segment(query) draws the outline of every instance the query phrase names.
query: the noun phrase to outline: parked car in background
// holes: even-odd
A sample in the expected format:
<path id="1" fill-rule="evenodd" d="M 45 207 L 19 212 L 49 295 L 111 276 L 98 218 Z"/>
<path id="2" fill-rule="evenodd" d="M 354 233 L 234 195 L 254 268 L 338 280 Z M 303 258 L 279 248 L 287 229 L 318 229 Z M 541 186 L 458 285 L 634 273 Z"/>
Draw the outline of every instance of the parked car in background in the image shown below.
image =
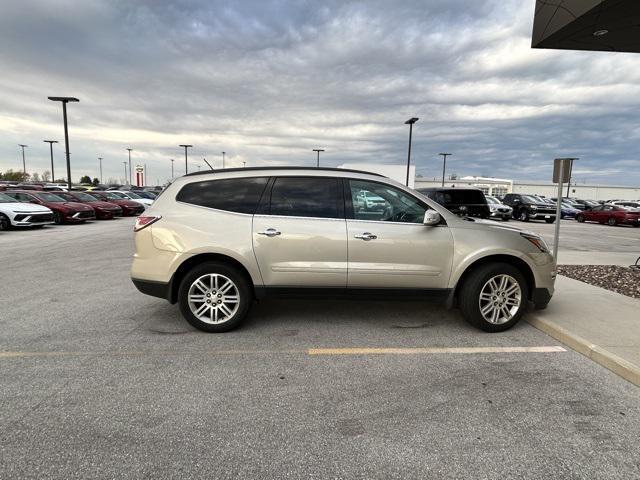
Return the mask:
<path id="1" fill-rule="evenodd" d="M 466 217 L 474 217 L 486 219 L 490 218 L 490 209 L 483 193 L 480 189 L 472 188 L 439 187 L 419 188 L 419 192 L 443 206 L 456 215 Z"/>
<path id="2" fill-rule="evenodd" d="M 583 210 L 576 208 L 576 204 L 568 202 L 564 199 L 561 203 L 561 219 L 575 219 L 573 218 Z M 557 204 L 555 199 L 553 199 L 548 202 L 555 210 Z"/>
<path id="3" fill-rule="evenodd" d="M 512 216 L 512 208 L 509 206 L 504 204 L 494 196 L 490 196 L 484 195 L 490 210 L 490 218 L 498 218 L 504 221 L 508 221 Z"/>
<path id="4" fill-rule="evenodd" d="M 90 207 L 81 203 L 74 202 L 70 202 L 50 192 L 40 191 L 12 190 L 5 193 L 20 202 L 38 204 L 47 207 L 53 211 L 53 219 L 56 224 L 71 223 L 83 223 L 88 220 L 95 220 L 95 211 Z"/>
<path id="5" fill-rule="evenodd" d="M 122 216 L 122 208 L 114 203 L 105 202 L 85 192 L 58 192 L 55 194 L 69 201 L 82 203 L 87 205 L 94 209 L 96 216 L 96 218 L 101 220 L 112 219 L 119 216 Z"/>
<path id="6" fill-rule="evenodd" d="M 12 227 L 41 227 L 45 225 L 54 223 L 53 213 L 51 209 L 38 204 L 29 204 L 23 203 L 8 195 L 0 192 L 0 230 L 6 230 Z"/>
<path id="7" fill-rule="evenodd" d="M 586 199 L 581 199 L 573 197 L 569 198 L 574 202 L 585 207 L 581 210 L 588 210 L 596 206 L 600 205 L 600 203 L 594 200 Z"/>
<path id="8" fill-rule="evenodd" d="M 136 190 L 132 192 L 145 199 L 154 200 L 157 198 L 157 194 L 151 191 L 141 190 Z"/>
<path id="9" fill-rule="evenodd" d="M 458 305 L 467 321 L 488 332 L 504 331 L 517 323 L 531 301 L 538 307 L 545 307 L 553 294 L 556 264 L 543 239 L 538 235 L 471 218 L 459 218 L 444 207 L 412 189 L 380 175 L 346 169 L 286 167 L 280 168 L 240 168 L 190 174 L 175 180 L 144 215 L 138 218 L 134 230 L 136 248 L 131 271 L 132 281 L 141 292 L 178 303 L 187 322 L 207 332 L 224 332 L 237 327 L 246 316 L 254 298 L 272 294 L 326 294 L 332 299 L 341 294 L 383 296 L 398 299 L 416 295 L 420 299 L 432 298 Z M 363 190 L 385 199 L 386 207 L 372 211 L 362 207 L 355 201 Z"/>
<path id="10" fill-rule="evenodd" d="M 126 199 L 124 199 L 110 191 L 94 191 L 90 191 L 90 195 L 102 201 L 115 204 L 121 207 L 123 216 L 137 216 L 144 212 L 145 208 L 142 204 Z"/>
<path id="11" fill-rule="evenodd" d="M 503 202 L 513 208 L 513 217 L 521 221 L 526 222 L 533 220 L 543 220 L 547 223 L 553 223 L 556 219 L 556 211 L 553 206 L 531 195 L 509 193 L 505 195 Z"/>
<path id="12" fill-rule="evenodd" d="M 622 206 L 605 204 L 593 208 L 580 213 L 576 217 L 577 222 L 596 222 L 613 226 L 620 224 L 626 224 L 635 227 L 640 226 L 640 210 L 630 208 Z"/>
<path id="13" fill-rule="evenodd" d="M 140 196 L 132 191 L 112 190 L 111 193 L 116 195 L 123 199 L 130 200 L 142 204 L 145 208 L 152 205 L 153 201 L 152 199 L 144 198 Z"/>
<path id="14" fill-rule="evenodd" d="M 634 201 L 617 201 L 612 203 L 614 204 L 612 205 L 622 206 L 636 209 L 640 208 L 640 202 Z"/>

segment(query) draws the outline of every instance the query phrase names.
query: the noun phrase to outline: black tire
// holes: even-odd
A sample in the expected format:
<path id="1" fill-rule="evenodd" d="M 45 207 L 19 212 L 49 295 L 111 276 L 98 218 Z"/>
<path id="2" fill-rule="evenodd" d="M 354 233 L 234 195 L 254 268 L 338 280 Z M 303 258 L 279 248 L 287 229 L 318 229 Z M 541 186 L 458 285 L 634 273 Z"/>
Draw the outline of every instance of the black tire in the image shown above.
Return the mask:
<path id="1" fill-rule="evenodd" d="M 54 222 L 56 225 L 60 225 L 64 223 L 63 217 L 61 213 L 56 211 L 54 211 L 53 214 Z"/>
<path id="2" fill-rule="evenodd" d="M 493 333 L 504 331 L 514 326 L 521 318 L 526 311 L 529 297 L 529 287 L 523 274 L 515 267 L 509 264 L 503 263 L 491 263 L 479 267 L 469 274 L 461 286 L 458 297 L 459 306 L 465 320 L 474 326 L 484 331 Z M 516 312 L 511 319 L 503 323 L 492 323 L 485 319 L 481 313 L 479 300 L 481 291 L 485 285 L 491 278 L 502 274 L 511 276 L 519 285 L 521 292 L 520 304 Z"/>
<path id="3" fill-rule="evenodd" d="M 182 280 L 178 292 L 178 301 L 181 313 L 188 322 L 194 327 L 200 330 L 211 333 L 220 333 L 229 331 L 239 326 L 245 318 L 249 310 L 253 297 L 250 281 L 244 274 L 235 268 L 223 263 L 213 262 L 208 262 L 197 266 L 187 273 Z M 221 275 L 228 278 L 235 285 L 239 298 L 238 306 L 236 310 L 230 318 L 221 323 L 216 324 L 208 323 L 198 318 L 192 311 L 190 307 L 188 298 L 189 290 L 194 282 L 201 277 L 208 274 L 214 274 Z"/>
<path id="4" fill-rule="evenodd" d="M 0 231 L 7 230 L 11 229 L 11 223 L 8 217 L 4 214 L 0 214 Z"/>
<path id="5" fill-rule="evenodd" d="M 576 217 L 576 221 L 580 223 L 583 223 L 585 220 L 584 215 L 580 214 L 579 213 Z"/>
<path id="6" fill-rule="evenodd" d="M 607 221 L 607 223 L 609 226 L 613 226 L 617 225 L 617 220 L 613 217 L 609 217 Z"/>
<path id="7" fill-rule="evenodd" d="M 529 213 L 526 209 L 522 209 L 519 213 L 518 219 L 521 221 L 525 222 L 529 222 Z"/>
<path id="8" fill-rule="evenodd" d="M 505 221 L 509 221 L 509 217 L 505 217 L 507 216 L 503 217 L 502 216 L 502 221 L 507 222 Z"/>
<path id="9" fill-rule="evenodd" d="M 551 224 L 555 222 L 555 218 L 548 218 L 550 219 L 545 219 L 545 222 L 549 224 Z"/>

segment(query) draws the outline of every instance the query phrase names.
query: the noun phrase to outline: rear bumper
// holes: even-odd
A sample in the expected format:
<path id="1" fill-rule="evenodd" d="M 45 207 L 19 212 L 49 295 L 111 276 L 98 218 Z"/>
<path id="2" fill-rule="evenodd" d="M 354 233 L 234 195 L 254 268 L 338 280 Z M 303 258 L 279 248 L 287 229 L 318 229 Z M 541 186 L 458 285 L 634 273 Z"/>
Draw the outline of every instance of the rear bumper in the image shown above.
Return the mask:
<path id="1" fill-rule="evenodd" d="M 132 278 L 132 281 L 136 288 L 142 293 L 151 296 L 164 299 L 170 301 L 171 286 L 171 282 L 167 283 L 140 279 Z"/>

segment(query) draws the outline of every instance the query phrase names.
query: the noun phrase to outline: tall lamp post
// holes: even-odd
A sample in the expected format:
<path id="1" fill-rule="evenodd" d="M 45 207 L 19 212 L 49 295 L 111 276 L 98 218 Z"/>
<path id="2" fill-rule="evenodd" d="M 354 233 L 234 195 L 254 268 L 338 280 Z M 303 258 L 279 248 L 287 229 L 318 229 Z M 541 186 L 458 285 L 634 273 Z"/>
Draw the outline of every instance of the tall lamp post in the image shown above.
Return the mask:
<path id="1" fill-rule="evenodd" d="M 410 126 L 409 140 L 408 149 L 407 172 L 406 173 L 406 186 L 410 185 L 409 184 L 410 164 L 411 158 L 412 136 L 412 132 L 413 124 L 414 124 L 420 119 L 416 117 L 413 117 L 403 123 L 411 125 Z"/>
<path id="2" fill-rule="evenodd" d="M 131 154 L 132 148 L 128 148 L 126 149 L 128 152 L 128 171 L 129 175 L 128 177 L 129 181 L 128 182 L 131 187 L 132 183 L 132 171 L 131 158 Z"/>
<path id="3" fill-rule="evenodd" d="M 226 152 L 224 151 L 222 151 L 222 168 L 225 169 L 225 158 Z"/>
<path id="4" fill-rule="evenodd" d="M 26 175 L 26 167 L 25 154 L 25 150 L 24 152 L 25 147 L 28 147 L 28 145 L 20 144 L 18 145 L 20 146 L 22 150 L 23 168 L 24 178 L 23 182 L 27 180 Z"/>
<path id="5" fill-rule="evenodd" d="M 71 177 L 70 158 L 70 154 L 68 133 L 67 112 L 66 107 L 68 102 L 79 102 L 79 99 L 72 97 L 48 97 L 49 100 L 54 101 L 58 101 L 62 103 L 63 109 L 64 132 L 65 138 L 65 146 L 66 150 L 65 153 L 66 157 L 67 175 L 67 181 L 69 190 L 71 190 L 72 184 Z"/>
<path id="6" fill-rule="evenodd" d="M 185 153 L 185 174 L 189 173 L 188 172 L 188 148 L 190 148 L 193 146 L 191 145 L 185 144 L 181 144 L 180 147 L 184 147 Z"/>
<path id="7" fill-rule="evenodd" d="M 102 163 L 103 157 L 98 157 L 99 163 L 99 168 L 100 182 L 102 185 L 103 181 L 102 166 Z"/>
<path id="8" fill-rule="evenodd" d="M 50 140 L 44 140 L 45 143 L 49 143 L 50 145 L 50 150 L 51 170 L 51 182 L 55 182 L 54 168 L 53 149 L 52 147 L 53 143 L 58 143 L 58 141 Z"/>
<path id="9" fill-rule="evenodd" d="M 123 161 L 124 171 L 124 177 L 125 183 L 126 185 L 127 177 L 127 162 L 125 161 Z"/>
<path id="10" fill-rule="evenodd" d="M 446 160 L 447 156 L 451 156 L 453 154 L 449 153 L 439 153 L 439 155 L 443 156 L 443 164 L 442 183 L 442 187 L 444 187 L 445 176 L 446 164 Z"/>
<path id="11" fill-rule="evenodd" d="M 171 177 L 173 180 L 174 176 L 174 159 L 170 159 L 171 163 Z"/>
<path id="12" fill-rule="evenodd" d="M 324 152 L 326 150 L 322 149 L 313 149 L 313 151 L 317 153 L 317 168 L 319 168 L 319 162 L 320 152 Z"/>

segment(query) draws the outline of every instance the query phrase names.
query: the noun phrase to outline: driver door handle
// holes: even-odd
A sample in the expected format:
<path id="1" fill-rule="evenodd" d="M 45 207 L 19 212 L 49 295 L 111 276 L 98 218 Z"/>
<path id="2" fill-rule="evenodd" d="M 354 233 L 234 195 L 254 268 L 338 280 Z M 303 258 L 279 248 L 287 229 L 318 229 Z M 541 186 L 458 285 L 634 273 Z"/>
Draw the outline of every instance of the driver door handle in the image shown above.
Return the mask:
<path id="1" fill-rule="evenodd" d="M 273 228 L 267 228 L 266 230 L 258 232 L 259 235 L 264 235 L 270 237 L 281 235 L 281 232 Z"/>
<path id="2" fill-rule="evenodd" d="M 377 239 L 377 236 L 368 232 L 366 232 L 364 233 L 355 235 L 354 238 L 361 239 L 367 241 L 373 240 Z"/>

